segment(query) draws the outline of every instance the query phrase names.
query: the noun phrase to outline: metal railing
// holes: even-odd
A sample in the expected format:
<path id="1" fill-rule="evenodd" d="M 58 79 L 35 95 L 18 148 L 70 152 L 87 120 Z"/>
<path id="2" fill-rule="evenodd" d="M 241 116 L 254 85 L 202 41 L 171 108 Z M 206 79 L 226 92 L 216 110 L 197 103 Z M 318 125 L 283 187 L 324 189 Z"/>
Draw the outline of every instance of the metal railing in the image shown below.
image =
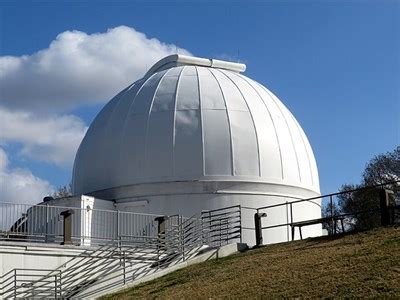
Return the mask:
<path id="1" fill-rule="evenodd" d="M 299 233 L 301 236 L 301 231 L 300 227 L 305 226 L 310 226 L 322 224 L 323 228 L 327 229 L 329 234 L 335 234 L 343 232 L 344 229 L 349 229 L 355 224 L 355 220 L 370 220 L 373 216 L 380 225 L 380 216 L 381 210 L 378 196 L 375 200 L 375 207 L 367 209 L 361 209 L 352 211 L 348 213 L 344 213 L 337 209 L 338 198 L 345 195 L 349 195 L 355 192 L 366 192 L 367 196 L 369 191 L 383 189 L 388 186 L 390 187 L 400 183 L 400 181 L 396 181 L 350 190 L 305 199 L 301 199 L 255 208 L 254 210 L 261 219 L 261 232 L 281 229 L 286 229 L 287 235 L 287 241 L 294 240 L 294 228 L 299 226 Z M 309 217 L 304 213 L 305 209 L 305 203 L 309 208 L 315 205 L 321 208 L 322 212 L 321 216 L 317 218 L 313 217 Z M 394 205 L 391 211 L 392 219 L 399 221 L 398 210 L 399 206 Z M 279 217 L 277 222 L 271 221 L 275 215 Z M 343 226 L 338 226 L 338 222 L 342 222 Z M 268 238 L 268 232 L 264 236 Z M 285 218 L 287 222 L 282 222 Z M 266 223 L 269 225 L 264 225 Z"/>
<path id="2" fill-rule="evenodd" d="M 61 271 L 56 271 L 45 269 L 26 269 L 16 268 L 2 276 L 2 280 L 0 282 L 0 286 L 2 286 L 2 295 L 7 295 L 8 298 L 17 298 L 29 291 L 32 298 L 36 297 L 38 295 L 43 298 L 57 298 L 61 297 Z M 32 289 L 34 285 L 34 291 Z M 33 284 L 38 283 L 40 284 Z"/>
<path id="3" fill-rule="evenodd" d="M 210 245 L 215 245 L 219 246 L 226 239 L 228 240 L 237 239 L 241 242 L 242 223 L 241 216 L 241 208 L 240 204 L 235 206 L 228 207 L 221 209 L 217 209 L 213 210 L 203 211 L 201 215 L 202 224 L 206 228 L 205 232 L 206 236 L 205 237 L 209 242 Z"/>
<path id="4" fill-rule="evenodd" d="M 198 254 L 200 250 L 208 249 L 241 240 L 241 234 L 240 229 L 241 225 L 240 206 L 231 207 L 209 211 L 204 211 L 189 218 L 183 217 L 178 215 L 166 217 L 156 226 L 163 229 L 151 236 L 139 235 L 120 235 L 118 240 L 110 240 L 105 244 L 96 248 L 88 249 L 64 264 L 55 270 L 43 270 L 42 276 L 33 276 L 39 271 L 30 269 L 15 269 L 0 277 L 0 281 L 3 291 L 0 296 L 15 298 L 49 297 L 54 298 L 76 298 L 91 297 L 100 291 L 124 285 L 129 282 L 191 258 Z M 22 272 L 28 279 L 22 284 L 19 276 L 12 275 Z"/>
<path id="5" fill-rule="evenodd" d="M 63 225 L 64 219 L 60 214 L 64 211 L 69 210 L 73 210 L 72 219 L 72 242 L 77 245 L 87 246 L 103 244 L 115 240 L 119 240 L 121 236 L 153 236 L 157 234 L 157 223 L 154 219 L 160 215 L 116 211 L 96 209 L 76 208 L 57 206 L 52 206 L 44 204 L 35 205 L 8 203 L 0 203 L 0 240 L 25 241 L 33 242 L 60 243 L 63 241 Z"/>

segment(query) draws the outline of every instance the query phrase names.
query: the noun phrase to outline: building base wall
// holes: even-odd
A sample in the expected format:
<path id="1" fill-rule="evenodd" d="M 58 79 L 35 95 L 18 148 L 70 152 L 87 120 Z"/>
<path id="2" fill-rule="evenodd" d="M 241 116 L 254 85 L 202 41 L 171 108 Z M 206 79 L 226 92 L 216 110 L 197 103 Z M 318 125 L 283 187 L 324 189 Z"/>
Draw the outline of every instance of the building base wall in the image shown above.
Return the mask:
<path id="1" fill-rule="evenodd" d="M 293 201 L 321 196 L 318 192 L 301 187 L 268 183 L 216 181 L 194 181 L 192 182 L 168 182 L 152 184 L 141 184 L 121 187 L 99 191 L 89 194 L 95 197 L 114 201 L 117 210 L 144 213 L 171 215 L 179 214 L 189 217 L 204 210 L 211 210 L 236 205 L 241 205 L 242 211 L 243 242 L 247 243 L 251 246 L 255 244 L 254 217 L 257 208 L 279 204 L 286 204 L 278 207 L 265 209 L 261 211 L 267 213 L 267 217 L 261 219 L 263 227 L 305 220 L 321 218 L 321 208 L 319 199 L 311 201 L 292 204 L 292 217 L 289 203 Z M 263 230 L 263 240 L 264 244 L 283 242 L 291 240 L 291 231 L 289 225 L 275 228 Z M 322 235 L 322 226 L 318 224 L 302 228 L 303 238 Z M 295 239 L 299 239 L 299 233 L 296 229 Z"/>
<path id="2" fill-rule="evenodd" d="M 180 195 L 152 196 L 147 198 L 146 201 L 140 200 L 143 206 L 133 206 L 129 208 L 129 203 L 133 203 L 136 201 L 126 202 L 116 202 L 117 209 L 128 208 L 131 212 L 138 208 L 138 212 L 167 215 L 173 215 L 177 214 L 190 217 L 204 210 L 210 210 L 237 205 L 241 205 L 242 238 L 242 242 L 246 243 L 251 246 L 255 244 L 254 217 L 257 208 L 268 205 L 285 204 L 282 206 L 260 210 L 268 215 L 262 219 L 262 227 L 291 223 L 291 218 L 290 207 L 289 203 L 297 199 L 286 197 L 251 195 L 238 195 L 233 194 L 227 195 L 202 194 L 200 195 Z M 321 210 L 319 202 L 304 202 L 292 204 L 293 218 L 293 222 L 319 218 L 321 217 Z M 263 230 L 263 243 L 268 244 L 291 241 L 290 225 L 280 227 Z M 322 225 L 313 225 L 302 228 L 303 238 L 322 235 Z M 299 233 L 296 229 L 295 239 L 299 239 Z"/>

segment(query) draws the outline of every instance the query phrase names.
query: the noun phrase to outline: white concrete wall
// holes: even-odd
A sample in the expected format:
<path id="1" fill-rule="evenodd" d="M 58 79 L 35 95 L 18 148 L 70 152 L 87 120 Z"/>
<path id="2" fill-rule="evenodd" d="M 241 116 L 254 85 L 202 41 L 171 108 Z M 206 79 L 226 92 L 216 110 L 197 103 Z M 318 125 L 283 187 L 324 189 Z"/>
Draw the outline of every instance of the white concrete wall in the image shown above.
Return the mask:
<path id="1" fill-rule="evenodd" d="M 89 248 L 60 246 L 48 244 L 44 248 L 44 244 L 36 245 L 34 243 L 12 242 L 1 241 L 0 244 L 0 276 L 1 276 L 17 268 L 26 269 L 47 269 L 52 270 L 58 268 L 64 264 L 68 267 L 66 263 L 84 251 Z M 4 288 L 0 285 L 0 292 Z"/>

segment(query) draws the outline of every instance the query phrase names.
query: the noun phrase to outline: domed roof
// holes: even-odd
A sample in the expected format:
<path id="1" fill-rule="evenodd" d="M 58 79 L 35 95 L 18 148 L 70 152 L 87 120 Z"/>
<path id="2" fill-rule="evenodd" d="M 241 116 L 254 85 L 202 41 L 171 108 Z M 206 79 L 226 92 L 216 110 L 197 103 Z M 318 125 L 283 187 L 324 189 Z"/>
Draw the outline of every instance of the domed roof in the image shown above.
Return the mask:
<path id="1" fill-rule="evenodd" d="M 75 159 L 73 174 L 73 187 L 75 195 L 122 186 L 145 183 L 187 181 L 237 181 L 273 183 L 300 187 L 319 192 L 319 184 L 318 173 L 314 156 L 306 135 L 294 117 L 276 96 L 262 85 L 239 73 L 245 69 L 245 65 L 214 60 L 203 59 L 174 55 L 161 60 L 142 78 L 123 90 L 108 103 L 93 121 L 80 146 Z"/>

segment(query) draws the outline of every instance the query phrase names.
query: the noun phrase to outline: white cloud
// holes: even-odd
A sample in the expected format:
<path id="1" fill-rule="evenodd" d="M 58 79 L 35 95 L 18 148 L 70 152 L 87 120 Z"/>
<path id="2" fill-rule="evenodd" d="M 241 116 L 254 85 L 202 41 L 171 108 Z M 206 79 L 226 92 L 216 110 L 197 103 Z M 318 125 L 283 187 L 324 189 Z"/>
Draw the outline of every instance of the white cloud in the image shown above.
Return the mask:
<path id="1" fill-rule="evenodd" d="M 41 202 L 44 196 L 51 194 L 54 189 L 50 183 L 33 175 L 28 169 L 8 169 L 8 159 L 4 150 L 0 148 L 0 202 L 6 202 L 26 204 L 35 204 Z"/>
<path id="2" fill-rule="evenodd" d="M 0 150 L 0 170 L 4 170 L 7 166 L 8 164 L 8 159 L 7 155 L 3 149 L 1 147 Z"/>
<path id="3" fill-rule="evenodd" d="M 165 44 L 156 39 L 149 39 L 143 34 L 130 27 L 120 26 L 103 33 L 88 34 L 78 31 L 67 31 L 59 34 L 49 47 L 31 55 L 19 56 L 6 56 L 0 57 L 0 99 L 4 107 L 34 111 L 59 111 L 73 108 L 85 103 L 105 102 L 126 86 L 141 77 L 156 61 L 165 56 L 176 52 L 176 46 L 171 44 Z M 182 54 L 191 54 L 183 49 L 177 49 Z"/>
<path id="4" fill-rule="evenodd" d="M 4 143 L 18 143 L 23 147 L 19 154 L 29 158 L 52 163 L 59 166 L 66 167 L 71 166 L 77 149 L 87 129 L 83 121 L 73 115 L 49 116 L 43 116 L 21 111 L 11 111 L 0 107 L 0 140 Z"/>
<path id="5" fill-rule="evenodd" d="M 177 49 L 175 45 L 163 43 L 156 39 L 149 39 L 144 34 L 125 26 L 120 26 L 103 33 L 88 34 L 80 31 L 67 31 L 59 34 L 49 47 L 29 55 L 19 56 L 0 56 L 0 202 L 36 203 L 41 201 L 43 197 L 54 192 L 54 187 L 47 181 L 37 177 L 29 170 L 24 168 L 10 168 L 7 155 L 1 146 L 17 143 L 20 147 L 19 153 L 7 153 L 13 159 L 18 155 L 29 159 L 42 161 L 65 167 L 71 167 L 77 149 L 87 129 L 86 125 L 82 120 L 67 112 L 82 105 L 106 102 L 122 89 L 139 78 L 158 60 L 167 55 L 175 53 Z M 189 55 L 191 54 L 183 49 L 178 49 L 179 53 Z"/>

